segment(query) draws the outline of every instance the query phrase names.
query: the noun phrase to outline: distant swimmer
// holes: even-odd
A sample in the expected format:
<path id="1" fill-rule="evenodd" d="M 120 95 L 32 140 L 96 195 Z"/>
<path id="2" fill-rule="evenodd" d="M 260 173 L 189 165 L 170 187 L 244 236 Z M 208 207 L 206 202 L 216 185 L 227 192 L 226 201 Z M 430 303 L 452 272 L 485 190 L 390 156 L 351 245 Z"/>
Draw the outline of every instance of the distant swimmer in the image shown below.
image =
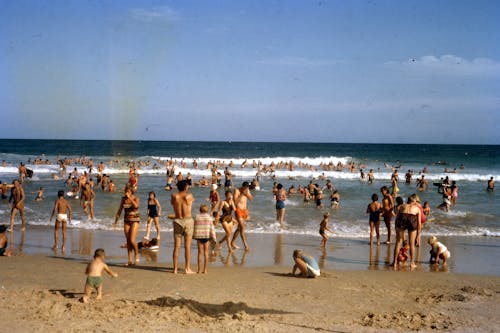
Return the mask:
<path id="1" fill-rule="evenodd" d="M 487 191 L 492 192 L 494 191 L 495 181 L 494 183 L 494 178 L 492 177 L 491 176 L 489 181 L 488 179 L 487 190 Z"/>
<path id="2" fill-rule="evenodd" d="M 426 191 L 428 186 L 428 183 L 426 179 L 425 180 L 425 175 L 422 175 L 420 179 L 417 180 L 417 189 L 420 191 Z"/>
<path id="3" fill-rule="evenodd" d="M 374 177 L 373 171 L 374 170 L 370 169 L 368 175 L 368 183 L 371 184 L 373 183 Z"/>

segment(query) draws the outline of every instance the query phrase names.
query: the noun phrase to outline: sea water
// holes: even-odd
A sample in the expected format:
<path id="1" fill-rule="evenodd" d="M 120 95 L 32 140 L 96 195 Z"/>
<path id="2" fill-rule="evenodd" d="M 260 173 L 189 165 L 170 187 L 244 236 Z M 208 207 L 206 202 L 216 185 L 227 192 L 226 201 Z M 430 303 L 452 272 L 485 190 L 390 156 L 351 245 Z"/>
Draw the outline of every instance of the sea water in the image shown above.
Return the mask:
<path id="1" fill-rule="evenodd" d="M 249 204 L 250 218 L 247 227 L 249 234 L 268 234 L 318 235 L 319 224 L 324 211 L 330 211 L 335 238 L 365 238 L 369 236 L 367 206 L 373 193 L 380 194 L 380 186 L 389 186 L 393 166 L 398 168 L 400 194 L 404 199 L 413 193 L 418 193 L 422 202 L 428 201 L 432 209 L 431 221 L 424 226 L 423 235 L 470 237 L 475 236 L 498 237 L 500 233 L 499 218 L 500 197 L 494 192 L 486 192 L 486 185 L 491 176 L 500 180 L 500 146 L 490 145 L 349 144 L 311 143 L 215 142 L 94 141 L 78 140 L 0 140 L 0 181 L 10 183 L 18 177 L 18 166 L 21 161 L 34 172 L 33 177 L 25 182 L 24 187 L 27 196 L 25 206 L 28 225 L 53 226 L 49 219 L 58 190 L 68 191 L 64 184 L 69 172 L 76 168 L 80 172 L 88 170 L 85 165 L 75 164 L 67 167 L 66 173 L 61 173 L 58 161 L 65 158 L 79 158 L 92 159 L 96 167 L 102 161 L 106 166 L 105 171 L 117 185 L 117 193 L 109 193 L 96 188 L 95 220 L 88 222 L 78 199 L 70 199 L 75 223 L 68 228 L 111 230 L 124 185 L 128 182 L 129 161 L 149 161 L 149 166 L 140 168 L 138 192 L 142 221 L 146 219 L 147 196 L 150 191 L 155 191 L 164 211 L 160 221 L 163 231 L 173 230 L 167 215 L 173 212 L 170 203 L 171 192 L 165 190 L 166 178 L 165 161 L 172 160 L 176 165 L 176 173 L 191 174 L 195 183 L 202 177 L 211 178 L 211 172 L 207 167 L 208 162 L 220 161 L 219 172 L 223 173 L 223 165 L 235 164 L 231 169 L 235 186 L 240 186 L 243 181 L 252 181 L 258 170 L 251 166 L 254 160 L 265 165 L 282 162 L 294 162 L 294 171 L 279 169 L 273 174 L 263 172 L 260 184 L 262 190 L 253 192 L 254 200 Z M 274 180 L 281 183 L 287 188 L 307 185 L 311 180 L 323 187 L 326 182 L 321 176 L 331 180 L 341 197 L 339 209 L 330 208 L 327 190 L 323 201 L 325 208 L 317 209 L 314 203 L 305 206 L 300 194 L 288 196 L 286 203 L 285 227 L 281 228 L 277 222 L 272 190 Z M 435 209 L 443 200 L 433 183 L 447 176 L 458 183 L 459 189 L 457 203 L 447 212 Z M 360 178 L 359 168 L 354 171 L 322 171 L 320 164 L 353 162 L 367 173 L 370 168 L 374 170 L 375 180 L 372 185 Z M 197 212 L 199 205 L 207 202 L 210 188 L 193 186 L 190 190 L 194 195 L 193 215 Z M 424 192 L 416 191 L 416 179 L 425 167 L 429 188 Z M 6 199 L 0 202 L 0 223 L 8 223 L 10 213 Z M 45 201 L 35 202 L 35 193 L 42 186 L 45 191 Z M 404 181 L 404 174 L 409 170 L 414 171 L 413 182 L 407 186 Z M 33 164 L 36 159 L 46 161 L 43 165 Z M 240 165 L 246 160 L 250 166 L 244 168 Z M 91 176 L 95 179 L 98 173 L 95 168 Z M 301 168 L 297 165 L 301 162 L 309 166 Z M 223 189 L 219 189 L 220 197 L 224 198 Z M 53 175 L 59 175 L 58 180 L 53 179 Z M 385 233 L 383 222 L 380 230 Z M 111 167 L 109 161 L 115 161 Z"/>

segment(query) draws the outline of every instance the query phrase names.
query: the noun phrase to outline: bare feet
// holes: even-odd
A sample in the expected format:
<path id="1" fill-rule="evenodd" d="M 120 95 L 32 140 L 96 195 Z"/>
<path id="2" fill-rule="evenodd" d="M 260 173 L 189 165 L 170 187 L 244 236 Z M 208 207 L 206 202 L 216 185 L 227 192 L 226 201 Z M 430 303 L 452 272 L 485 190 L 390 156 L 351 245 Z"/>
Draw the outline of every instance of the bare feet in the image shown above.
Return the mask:
<path id="1" fill-rule="evenodd" d="M 417 267 L 414 262 L 411 262 L 410 265 L 410 267 L 412 270 Z"/>
<path id="2" fill-rule="evenodd" d="M 189 268 L 186 268 L 185 270 L 185 274 L 195 274 L 197 273 L 193 271 Z"/>
<path id="3" fill-rule="evenodd" d="M 52 248 L 53 250 L 57 250 L 58 249 L 58 245 L 54 245 Z"/>

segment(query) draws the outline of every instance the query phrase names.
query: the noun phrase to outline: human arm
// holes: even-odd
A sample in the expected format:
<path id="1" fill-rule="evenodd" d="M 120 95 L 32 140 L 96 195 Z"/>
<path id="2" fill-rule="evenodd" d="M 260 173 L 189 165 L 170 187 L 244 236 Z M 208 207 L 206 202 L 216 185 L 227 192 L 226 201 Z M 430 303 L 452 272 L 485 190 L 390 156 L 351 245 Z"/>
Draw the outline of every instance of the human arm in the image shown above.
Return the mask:
<path id="1" fill-rule="evenodd" d="M 115 230 L 116 228 L 117 224 L 120 217 L 123 209 L 124 200 L 123 197 L 120 203 L 120 205 L 115 217 L 114 228 Z"/>
<path id="2" fill-rule="evenodd" d="M 162 210 L 159 200 L 155 199 L 157 207 L 158 207 L 158 216 L 161 216 L 161 212 Z"/>
<path id="3" fill-rule="evenodd" d="M 114 277 L 118 277 L 118 274 L 114 272 L 109 268 L 107 264 L 104 264 L 103 268 L 110 276 Z"/>

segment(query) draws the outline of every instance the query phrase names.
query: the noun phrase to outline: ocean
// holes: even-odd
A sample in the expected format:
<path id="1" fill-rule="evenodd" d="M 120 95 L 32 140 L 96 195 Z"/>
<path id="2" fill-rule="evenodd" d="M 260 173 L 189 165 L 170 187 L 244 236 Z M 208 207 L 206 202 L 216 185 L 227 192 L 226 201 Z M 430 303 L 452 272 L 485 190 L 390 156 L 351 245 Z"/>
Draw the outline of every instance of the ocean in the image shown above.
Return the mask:
<path id="1" fill-rule="evenodd" d="M 176 164 L 176 173 L 191 174 L 195 183 L 203 176 L 210 180 L 211 172 L 206 166 L 208 162 L 220 161 L 219 172 L 223 173 L 223 165 L 235 164 L 231 169 L 236 187 L 256 176 L 257 169 L 252 167 L 253 161 L 266 165 L 293 162 L 294 170 L 277 169 L 274 174 L 276 181 L 282 183 L 287 190 L 291 186 L 307 185 L 311 179 L 323 187 L 329 178 L 341 197 L 339 209 L 329 208 L 329 192 L 325 190 L 324 209 L 317 209 L 314 204 L 305 205 L 300 194 L 288 196 L 286 203 L 285 227 L 281 229 L 277 222 L 272 191 L 273 175 L 263 173 L 260 182 L 261 190 L 253 193 L 254 201 L 249 204 L 250 218 L 247 227 L 248 232 L 254 234 L 283 234 L 317 236 L 320 222 L 324 211 L 330 211 L 334 237 L 368 239 L 369 229 L 366 208 L 373 193 L 380 194 L 380 187 L 384 185 L 390 187 L 391 167 L 395 166 L 399 171 L 400 194 L 404 199 L 413 193 L 418 193 L 422 201 L 429 201 L 432 211 L 431 221 L 424 226 L 423 235 L 474 237 L 498 237 L 500 233 L 500 195 L 485 190 L 489 178 L 500 179 L 500 145 L 449 145 L 381 144 L 306 143 L 222 142 L 95 141 L 77 140 L 0 140 L 0 181 L 10 183 L 18 177 L 18 164 L 23 161 L 33 172 L 33 177 L 25 182 L 27 225 L 52 226 L 49 219 L 58 189 L 68 190 L 64 184 L 69 172 L 76 168 L 80 173 L 87 169 L 85 165 L 75 164 L 68 167 L 66 173 L 61 174 L 57 160 L 68 158 L 92 159 L 95 167 L 102 161 L 106 166 L 104 173 L 109 175 L 120 190 L 128 180 L 128 161 L 149 161 L 139 171 L 138 195 L 141 200 L 141 214 L 145 222 L 147 194 L 154 190 L 163 208 L 163 213 L 160 221 L 162 230 L 167 232 L 172 230 L 171 222 L 167 217 L 172 211 L 169 192 L 164 189 L 166 182 L 166 161 L 171 160 Z M 88 221 L 77 199 L 70 200 L 74 214 L 74 222 L 68 228 L 96 230 L 111 230 L 122 192 L 109 193 L 96 188 L 95 220 Z M 447 176 L 458 183 L 459 193 L 456 205 L 447 212 L 435 209 L 443 200 L 433 183 Z M 360 171 L 323 171 L 321 165 L 342 163 L 346 164 L 352 161 L 366 172 L 373 168 L 375 180 L 372 185 L 360 178 Z M 207 203 L 210 188 L 194 186 L 191 190 L 195 197 L 194 215 L 201 203 Z M 416 180 L 423 168 L 430 187 L 424 192 L 416 192 Z M 0 203 L 0 223 L 8 223 L 10 214 L 6 199 Z M 45 191 L 45 200 L 34 202 L 35 193 L 41 186 Z M 412 184 L 405 184 L 404 176 L 409 169 L 414 172 Z M 246 159 L 249 165 L 246 169 L 240 166 Z M 34 164 L 35 160 L 43 160 L 44 164 Z M 382 236 L 387 232 L 381 223 Z M 97 172 L 95 168 L 91 176 L 95 179 Z M 222 199 L 224 190 L 218 189 Z M 145 223 L 141 223 L 141 230 L 145 230 Z M 60 179 L 53 179 L 53 175 L 58 175 Z"/>

